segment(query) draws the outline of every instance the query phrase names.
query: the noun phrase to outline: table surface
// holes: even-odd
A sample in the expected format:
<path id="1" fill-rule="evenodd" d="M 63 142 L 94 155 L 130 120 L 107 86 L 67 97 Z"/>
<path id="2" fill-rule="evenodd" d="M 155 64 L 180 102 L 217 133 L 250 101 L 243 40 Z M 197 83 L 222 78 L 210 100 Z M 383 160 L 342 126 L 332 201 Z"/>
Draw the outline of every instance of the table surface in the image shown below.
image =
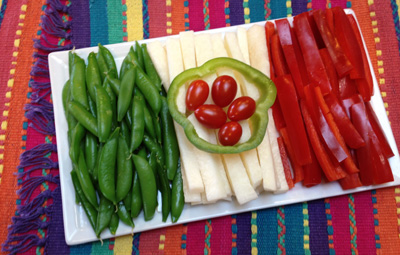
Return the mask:
<path id="1" fill-rule="evenodd" d="M 42 254 L 195 254 L 358 254 L 398 254 L 400 250 L 400 187 L 382 189 L 211 219 L 106 240 L 75 246 L 67 246 L 65 242 L 58 172 L 57 151 L 47 57 L 50 52 L 97 45 L 97 43 L 110 44 L 176 34 L 185 30 L 197 31 L 292 16 L 313 9 L 322 9 L 337 6 L 354 9 L 363 33 L 396 141 L 399 147 L 400 135 L 400 104 L 398 99 L 400 76 L 400 44 L 399 1 L 369 0 L 204 0 L 92 0 L 88 1 L 66 0 L 0 0 L 0 124 L 0 241 L 3 253 Z"/>

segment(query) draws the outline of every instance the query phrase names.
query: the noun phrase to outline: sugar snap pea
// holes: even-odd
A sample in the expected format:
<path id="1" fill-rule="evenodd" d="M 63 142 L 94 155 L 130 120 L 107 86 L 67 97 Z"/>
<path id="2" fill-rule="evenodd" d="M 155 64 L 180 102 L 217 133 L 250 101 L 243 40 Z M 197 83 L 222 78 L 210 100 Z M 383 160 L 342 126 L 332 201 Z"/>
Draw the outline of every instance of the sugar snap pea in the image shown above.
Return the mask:
<path id="1" fill-rule="evenodd" d="M 161 107 L 161 100 L 158 89 L 156 87 L 151 81 L 148 76 L 144 73 L 144 71 L 137 67 L 136 72 L 135 83 L 144 96 L 146 100 L 155 114 L 158 115 L 160 111 Z"/>
<path id="2" fill-rule="evenodd" d="M 120 88 L 121 84 L 121 81 L 119 79 L 110 77 L 111 76 L 106 76 L 106 78 L 107 78 L 110 85 L 114 93 L 118 98 L 119 95 Z"/>
<path id="3" fill-rule="evenodd" d="M 130 139 L 131 133 L 129 128 L 128 125 L 124 119 L 120 124 L 121 130 L 121 134 L 124 138 L 127 144 L 131 143 L 130 142 Z"/>
<path id="4" fill-rule="evenodd" d="M 104 196 L 100 195 L 100 199 L 98 215 L 96 225 L 96 230 L 95 232 L 97 237 L 99 238 L 102 231 L 110 225 L 110 222 L 113 214 L 115 210 L 113 203 L 106 198 Z"/>
<path id="5" fill-rule="evenodd" d="M 117 213 L 122 222 L 129 226 L 133 227 L 135 226 L 131 218 L 129 213 L 124 204 L 123 201 L 120 201 L 118 204 L 118 209 Z"/>
<path id="6" fill-rule="evenodd" d="M 124 59 L 121 66 L 120 73 L 120 78 L 122 79 L 126 71 L 131 68 L 135 65 L 133 61 L 134 55 L 133 57 L 134 53 L 133 50 L 130 50 L 133 49 L 133 45 L 130 49 L 128 53 Z"/>
<path id="7" fill-rule="evenodd" d="M 72 86 L 71 88 L 72 100 L 73 100 L 81 104 L 85 109 L 89 109 L 89 108 L 86 89 L 87 89 L 86 85 L 85 72 L 86 68 L 84 60 L 78 56 L 79 55 L 74 54 L 72 69 L 71 74 L 71 78 L 70 78 Z"/>
<path id="8" fill-rule="evenodd" d="M 94 167 L 95 169 L 96 164 L 98 148 L 98 144 L 97 137 L 96 137 L 92 134 L 89 132 L 88 132 L 85 137 L 85 150 L 86 162 L 88 171 L 93 178 Z"/>
<path id="9" fill-rule="evenodd" d="M 93 175 L 92 176 L 95 183 L 98 183 L 98 172 L 100 157 L 102 149 L 104 145 L 103 143 L 100 143 L 98 147 L 97 157 L 95 167 L 93 171 Z"/>
<path id="10" fill-rule="evenodd" d="M 102 54 L 99 51 L 96 55 L 96 57 L 99 69 L 101 80 L 103 82 L 106 76 L 109 72 L 109 69 Z"/>
<path id="11" fill-rule="evenodd" d="M 96 193 L 95 189 L 91 180 L 91 178 L 87 168 L 84 156 L 82 152 L 79 157 L 78 167 L 76 170 L 77 175 L 80 183 L 83 188 L 83 192 L 88 200 L 96 210 L 98 209 L 98 205 Z"/>
<path id="12" fill-rule="evenodd" d="M 109 226 L 109 227 L 111 234 L 115 235 L 118 228 L 119 222 L 119 218 L 117 213 L 115 212 L 114 212 L 111 218 L 111 220 Z"/>
<path id="13" fill-rule="evenodd" d="M 90 132 L 96 136 L 98 136 L 98 132 L 97 121 L 92 115 L 92 114 L 85 109 L 82 105 L 76 102 L 72 101 L 67 104 L 67 106 L 69 113 L 73 115 L 78 121 L 80 123 Z"/>
<path id="14" fill-rule="evenodd" d="M 97 117 L 98 133 L 98 135 L 100 142 L 105 142 L 108 138 L 110 134 L 112 126 L 112 114 L 113 116 L 111 101 L 106 90 L 101 86 L 98 86 L 97 88 L 96 86 L 97 110 L 98 119 Z"/>
<path id="15" fill-rule="evenodd" d="M 142 44 L 141 46 L 142 50 L 144 63 L 145 69 L 146 74 L 147 74 L 155 86 L 156 86 L 158 90 L 161 90 L 162 83 L 157 71 L 154 66 L 150 56 L 147 49 L 147 45 L 146 44 Z"/>
<path id="16" fill-rule="evenodd" d="M 103 57 L 108 68 L 108 73 L 111 77 L 118 78 L 118 74 L 116 64 L 113 56 L 109 49 L 105 47 L 99 43 L 98 45 L 99 49 L 99 53 L 104 56 Z"/>
<path id="17" fill-rule="evenodd" d="M 104 145 L 101 151 L 98 168 L 98 180 L 101 193 L 108 199 L 116 205 L 117 203 L 115 193 L 115 169 L 117 153 L 119 130 L 117 127 L 110 137 Z"/>
<path id="18" fill-rule="evenodd" d="M 171 190 L 167 176 L 166 172 L 163 168 L 163 167 L 158 160 L 156 164 L 156 166 L 157 174 L 159 182 L 159 188 L 161 192 L 162 198 L 162 219 L 165 223 L 167 219 L 171 209 Z"/>
<path id="19" fill-rule="evenodd" d="M 146 105 L 144 105 L 143 109 L 144 123 L 145 129 L 148 134 L 154 139 L 156 139 L 156 133 L 154 124 L 152 115 Z"/>
<path id="20" fill-rule="evenodd" d="M 133 98 L 132 107 L 132 123 L 131 134 L 132 132 L 130 143 L 130 151 L 131 153 L 139 147 L 142 142 L 145 128 L 144 111 L 144 102 L 145 104 L 143 97 L 139 96 L 135 94 Z"/>
<path id="21" fill-rule="evenodd" d="M 178 168 L 173 181 L 172 183 L 171 202 L 171 218 L 174 223 L 178 220 L 182 213 L 185 201 L 184 197 L 183 188 L 183 183 L 180 164 L 179 162 Z"/>
<path id="22" fill-rule="evenodd" d="M 86 130 L 79 122 L 73 129 L 71 133 L 71 144 L 69 153 L 71 160 L 73 164 L 78 165 L 79 157 L 81 151 L 80 148 L 81 142 L 85 136 L 86 132 Z"/>
<path id="23" fill-rule="evenodd" d="M 65 115 L 69 114 L 68 113 L 67 108 L 67 103 L 71 101 L 71 92 L 70 90 L 71 86 L 70 80 L 67 80 L 64 85 L 62 91 L 62 99 L 63 107 Z"/>
<path id="24" fill-rule="evenodd" d="M 143 71 L 145 67 L 144 66 L 143 52 L 142 52 L 140 44 L 136 41 L 135 42 L 135 50 L 138 62 L 138 64 Z"/>
<path id="25" fill-rule="evenodd" d="M 165 164 L 165 160 L 163 152 L 160 145 L 147 135 L 145 134 L 143 138 L 143 142 L 146 147 L 150 152 L 154 152 L 156 156 L 157 160 L 159 160 L 161 165 L 164 166 Z"/>
<path id="26" fill-rule="evenodd" d="M 135 73 L 136 67 L 134 67 L 127 70 L 121 82 L 120 91 L 117 102 L 118 121 L 121 122 L 124 117 L 131 103 L 132 97 L 133 97 L 133 93 L 135 77 Z"/>
<path id="27" fill-rule="evenodd" d="M 95 102 L 96 102 L 96 98 L 95 89 L 96 86 L 100 86 L 102 83 L 100 72 L 95 53 L 91 52 L 88 57 L 88 64 L 86 68 L 86 83 L 90 98 Z"/>
<path id="28" fill-rule="evenodd" d="M 117 167 L 116 200 L 117 202 L 121 201 L 128 193 L 131 190 L 133 174 L 133 169 L 132 160 L 130 159 L 129 150 L 128 146 L 124 137 L 119 136 L 118 140 L 117 161 Z"/>
<path id="29" fill-rule="evenodd" d="M 105 89 L 108 95 L 109 96 L 113 114 L 112 115 L 112 126 L 111 130 L 114 131 L 118 124 L 117 121 L 117 113 L 116 115 L 117 109 L 117 98 L 110 84 L 108 77 L 106 77 L 104 81 L 103 86 Z"/>
<path id="30" fill-rule="evenodd" d="M 88 98 L 89 110 L 91 114 L 92 114 L 94 118 L 97 118 L 97 108 L 95 103 L 93 99 L 91 99 L 90 95 Z"/>
<path id="31" fill-rule="evenodd" d="M 132 190 L 130 190 L 127 194 L 123 200 L 124 204 L 126 208 L 129 212 L 130 215 L 131 210 L 132 194 Z"/>
<path id="32" fill-rule="evenodd" d="M 157 173 L 157 159 L 156 155 L 154 151 L 153 151 L 147 154 L 147 160 L 152 170 L 156 180 L 156 186 L 158 190 L 160 186 L 159 183 L 159 177 Z"/>
<path id="33" fill-rule="evenodd" d="M 133 179 L 131 201 L 131 216 L 132 218 L 136 218 L 139 214 L 142 209 L 143 202 L 142 201 L 142 197 L 140 184 L 137 171 L 134 171 L 134 175 Z"/>
<path id="34" fill-rule="evenodd" d="M 140 184 L 141 189 L 143 205 L 144 215 L 145 221 L 149 221 L 153 218 L 156 209 L 157 201 L 157 190 L 155 178 L 150 166 L 146 159 L 134 154 L 133 153 L 132 157 L 141 185 Z"/>

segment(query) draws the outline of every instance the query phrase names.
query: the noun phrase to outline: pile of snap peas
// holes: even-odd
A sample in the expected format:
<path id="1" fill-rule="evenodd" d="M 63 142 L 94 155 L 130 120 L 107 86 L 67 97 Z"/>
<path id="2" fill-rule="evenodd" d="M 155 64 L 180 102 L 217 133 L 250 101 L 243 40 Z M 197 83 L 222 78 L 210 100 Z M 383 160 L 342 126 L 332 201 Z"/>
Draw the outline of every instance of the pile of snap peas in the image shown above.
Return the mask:
<path id="1" fill-rule="evenodd" d="M 161 193 L 162 221 L 166 221 L 170 213 L 172 222 L 179 220 L 184 205 L 183 184 L 180 167 L 179 150 L 173 122 L 168 109 L 165 92 L 160 79 L 147 51 L 146 44 L 135 43 L 135 47 L 131 47 L 121 66 L 119 74 L 112 53 L 105 47 L 99 44 L 99 53 L 90 52 L 86 62 L 73 51 L 69 52 L 69 70 L 70 78 L 63 87 L 62 95 L 64 110 L 68 125 L 69 154 L 73 167 L 71 174 L 77 201 L 83 208 L 97 237 L 107 228 L 115 235 L 120 220 L 133 228 L 134 224 L 133 220 L 143 211 L 145 221 L 152 220 L 158 205 L 157 197 L 158 189 Z"/>

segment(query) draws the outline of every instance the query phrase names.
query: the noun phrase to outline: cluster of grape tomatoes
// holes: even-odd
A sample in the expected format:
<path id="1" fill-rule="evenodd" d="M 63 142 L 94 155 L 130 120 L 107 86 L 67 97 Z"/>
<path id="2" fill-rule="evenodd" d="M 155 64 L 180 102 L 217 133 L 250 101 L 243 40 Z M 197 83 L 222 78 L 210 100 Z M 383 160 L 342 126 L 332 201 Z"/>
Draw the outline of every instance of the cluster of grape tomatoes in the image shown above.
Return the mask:
<path id="1" fill-rule="evenodd" d="M 236 93 L 237 95 L 238 86 L 234 78 L 227 75 L 217 76 L 212 85 L 211 96 L 214 104 L 205 104 L 209 96 L 210 90 L 209 85 L 203 80 L 196 80 L 191 83 L 186 94 L 186 107 L 189 111 L 193 111 L 198 121 L 207 128 L 214 129 L 218 129 L 218 138 L 221 145 L 228 146 L 233 146 L 239 141 L 242 135 L 242 128 L 239 122 L 240 121 L 250 118 L 254 113 L 256 109 L 256 102 L 250 97 L 246 96 L 242 96 L 235 99 Z M 225 113 L 224 108 L 227 109 Z"/>

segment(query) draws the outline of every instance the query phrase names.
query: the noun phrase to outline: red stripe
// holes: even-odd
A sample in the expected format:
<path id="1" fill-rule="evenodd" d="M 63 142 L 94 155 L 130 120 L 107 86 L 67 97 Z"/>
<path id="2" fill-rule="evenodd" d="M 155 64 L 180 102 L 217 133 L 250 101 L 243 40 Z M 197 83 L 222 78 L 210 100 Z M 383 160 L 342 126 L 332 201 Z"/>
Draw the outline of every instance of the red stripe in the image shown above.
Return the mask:
<path id="1" fill-rule="evenodd" d="M 165 233 L 165 229 L 166 228 L 160 229 L 144 232 L 140 235 L 140 239 L 139 246 L 140 253 L 147 254 L 159 254 L 160 235 L 166 234 Z"/>
<path id="2" fill-rule="evenodd" d="M 334 244 L 334 248 L 337 254 L 351 254 L 350 237 L 349 209 L 348 200 L 347 196 L 342 196 L 338 197 L 330 198 L 330 209 L 332 217 L 333 237 Z"/>
<path id="3" fill-rule="evenodd" d="M 190 30 L 199 31 L 204 30 L 205 26 L 204 23 L 203 4 L 203 0 L 192 0 L 190 1 L 189 2 L 189 14 L 190 26 Z"/>
<path id="4" fill-rule="evenodd" d="M 209 1 L 209 6 L 210 14 L 209 12 L 210 24 L 210 28 L 212 29 L 214 28 L 225 27 L 226 23 L 225 22 L 225 15 L 224 11 L 225 7 L 225 0 L 212 0 L 214 1 Z"/>
<path id="5" fill-rule="evenodd" d="M 357 247 L 359 254 L 375 253 L 375 235 L 374 222 L 373 207 L 371 195 L 371 192 L 364 192 L 358 193 L 353 195 L 354 199 L 355 209 L 355 214 L 357 221 L 357 230 L 359 234 L 357 237 Z"/>
<path id="6" fill-rule="evenodd" d="M 149 30 L 150 38 L 160 37 L 166 35 L 166 20 L 167 22 L 166 13 L 166 1 L 156 0 L 148 0 L 149 23 Z"/>
<path id="7" fill-rule="evenodd" d="M 347 0 L 331 0 L 331 8 L 338 6 L 343 7 L 341 8 L 346 8 L 347 6 Z"/>
<path id="8" fill-rule="evenodd" d="M 313 10 L 320 9 L 326 9 L 326 6 L 327 0 L 317 0 L 312 1 L 312 8 Z"/>
<path id="9" fill-rule="evenodd" d="M 199 221 L 192 223 L 188 224 L 187 237 L 187 242 L 186 251 L 188 255 L 192 254 L 196 254 L 199 252 L 204 250 L 205 246 L 205 227 L 206 221 Z"/>
<path id="10" fill-rule="evenodd" d="M 231 238 L 232 234 L 231 223 L 232 221 L 231 216 L 227 216 L 218 218 L 212 220 L 212 223 L 213 229 L 211 237 L 210 242 L 211 249 L 213 254 L 231 254 L 232 242 Z"/>

